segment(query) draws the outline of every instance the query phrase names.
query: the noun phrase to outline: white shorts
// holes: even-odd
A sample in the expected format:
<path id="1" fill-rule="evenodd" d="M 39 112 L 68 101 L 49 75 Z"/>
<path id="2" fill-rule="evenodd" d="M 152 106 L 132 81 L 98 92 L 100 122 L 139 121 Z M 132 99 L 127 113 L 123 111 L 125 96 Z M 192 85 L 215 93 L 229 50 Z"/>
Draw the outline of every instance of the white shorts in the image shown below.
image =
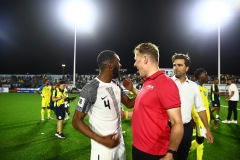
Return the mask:
<path id="1" fill-rule="evenodd" d="M 120 144 L 116 147 L 111 149 L 107 149 L 106 151 L 107 146 L 106 148 L 102 150 L 103 149 L 97 149 L 91 150 L 91 159 L 89 160 L 126 160 L 126 158 L 125 145 L 123 140 L 123 136 L 122 135 L 121 140 Z M 97 145 L 101 148 L 104 147 L 100 144 L 95 143 L 97 142 L 93 142 L 92 145 L 94 145 L 94 148 L 96 148 L 96 144 Z M 93 149 L 93 146 L 92 147 Z"/>

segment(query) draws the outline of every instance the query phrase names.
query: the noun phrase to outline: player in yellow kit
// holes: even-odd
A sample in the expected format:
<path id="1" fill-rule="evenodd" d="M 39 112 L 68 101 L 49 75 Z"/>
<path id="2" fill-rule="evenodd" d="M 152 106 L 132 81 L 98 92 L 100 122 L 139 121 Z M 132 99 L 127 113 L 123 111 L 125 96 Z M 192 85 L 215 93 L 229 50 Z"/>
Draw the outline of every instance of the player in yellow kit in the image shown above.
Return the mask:
<path id="1" fill-rule="evenodd" d="M 190 152 L 196 149 L 197 151 L 197 160 L 202 160 L 203 155 L 203 151 L 204 145 L 203 147 L 204 137 L 206 137 L 206 130 L 201 120 L 196 111 L 195 107 L 193 107 L 192 112 L 192 116 L 194 121 L 196 125 L 196 139 L 192 141 Z M 203 84 L 208 82 L 208 75 L 206 71 L 202 68 L 198 68 L 194 73 L 195 79 L 197 80 L 196 82 L 198 85 L 200 92 L 206 111 L 208 122 L 210 122 L 210 113 L 208 95 L 208 89 L 204 87 L 203 88 Z M 215 120 L 215 127 L 217 125 Z"/>
<path id="2" fill-rule="evenodd" d="M 46 80 L 45 78 L 44 83 L 42 86 L 41 85 L 38 91 L 42 97 L 41 110 L 41 120 L 44 121 L 44 116 L 46 108 L 47 108 L 47 111 L 48 119 L 53 119 L 50 115 L 50 101 L 52 88 L 50 84 L 50 82 L 47 78 Z"/>

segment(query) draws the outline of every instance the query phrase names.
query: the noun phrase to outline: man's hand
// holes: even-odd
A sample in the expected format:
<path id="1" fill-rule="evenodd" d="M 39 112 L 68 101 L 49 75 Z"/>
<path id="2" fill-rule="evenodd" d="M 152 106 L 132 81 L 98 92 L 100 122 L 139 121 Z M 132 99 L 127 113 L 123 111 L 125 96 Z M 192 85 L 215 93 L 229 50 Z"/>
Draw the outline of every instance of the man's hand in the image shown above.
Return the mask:
<path id="1" fill-rule="evenodd" d="M 169 153 L 167 153 L 164 157 L 159 160 L 174 160 L 173 155 Z"/>
<path id="2" fill-rule="evenodd" d="M 98 141 L 100 142 L 98 143 L 100 143 L 106 146 L 106 147 L 113 148 L 117 146 L 117 144 L 118 146 L 120 142 L 120 138 L 119 134 L 110 134 L 112 135 L 108 135 L 100 138 L 102 139 Z"/>
<path id="3" fill-rule="evenodd" d="M 133 84 L 131 80 L 129 79 L 124 79 L 123 81 L 123 85 L 127 90 L 132 91 L 133 89 Z"/>
<path id="4" fill-rule="evenodd" d="M 210 129 L 207 129 L 209 130 L 205 130 L 207 131 L 206 134 L 207 143 L 208 143 L 212 144 L 214 139 L 212 133 Z"/>
<path id="5" fill-rule="evenodd" d="M 230 98 L 228 97 L 227 96 L 225 100 L 228 102 Z"/>

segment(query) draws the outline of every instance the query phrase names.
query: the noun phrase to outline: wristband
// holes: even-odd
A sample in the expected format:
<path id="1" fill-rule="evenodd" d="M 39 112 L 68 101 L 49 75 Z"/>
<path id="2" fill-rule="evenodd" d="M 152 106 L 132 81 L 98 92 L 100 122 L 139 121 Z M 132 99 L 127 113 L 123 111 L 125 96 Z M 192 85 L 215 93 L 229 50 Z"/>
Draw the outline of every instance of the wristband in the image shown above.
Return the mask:
<path id="1" fill-rule="evenodd" d="M 177 151 L 176 151 L 169 149 L 168 148 L 167 153 L 171 153 L 172 154 L 174 159 L 178 158 L 177 157 Z"/>
<path id="2" fill-rule="evenodd" d="M 128 111 L 125 111 L 125 118 L 128 119 Z"/>

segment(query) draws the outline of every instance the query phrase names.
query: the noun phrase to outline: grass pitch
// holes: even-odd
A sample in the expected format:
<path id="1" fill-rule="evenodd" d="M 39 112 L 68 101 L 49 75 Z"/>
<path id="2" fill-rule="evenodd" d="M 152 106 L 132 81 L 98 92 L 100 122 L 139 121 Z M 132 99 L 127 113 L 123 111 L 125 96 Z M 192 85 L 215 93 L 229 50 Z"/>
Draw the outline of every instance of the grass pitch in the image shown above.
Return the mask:
<path id="1" fill-rule="evenodd" d="M 0 96 L 0 154 L 1 160 L 13 160 L 17 159 L 26 160 L 32 159 L 53 160 L 59 159 L 64 160 L 88 160 L 90 156 L 90 139 L 84 136 L 74 129 L 70 120 L 64 122 L 63 127 L 63 131 L 67 139 L 60 139 L 55 136 L 57 120 L 54 116 L 53 112 L 51 112 L 52 116 L 56 119 L 52 120 L 47 120 L 47 115 L 45 112 L 45 121 L 41 122 L 40 118 L 41 98 L 38 94 L 16 93 L 1 93 Z M 238 125 L 234 124 L 223 124 L 219 121 L 219 128 L 215 130 L 212 126 L 212 121 L 211 124 L 212 131 L 215 139 L 214 144 L 210 145 L 205 142 L 203 160 L 216 160 L 214 159 L 222 160 L 228 159 L 229 160 L 235 160 L 239 159 L 240 141 L 240 121 L 238 121 Z M 131 126 L 131 119 L 123 119 L 122 122 L 123 130 L 127 132 L 124 134 L 127 156 L 127 160 L 131 160 L 131 149 L 132 145 Z M 227 108 L 222 106 L 220 116 L 222 119 L 226 119 L 227 113 Z M 73 115 L 77 101 L 77 99 L 71 104 L 70 109 L 71 113 L 70 117 Z M 191 152 L 189 155 L 188 160 L 196 160 L 196 152 Z M 222 99 L 221 104 L 227 106 L 226 102 Z"/>

